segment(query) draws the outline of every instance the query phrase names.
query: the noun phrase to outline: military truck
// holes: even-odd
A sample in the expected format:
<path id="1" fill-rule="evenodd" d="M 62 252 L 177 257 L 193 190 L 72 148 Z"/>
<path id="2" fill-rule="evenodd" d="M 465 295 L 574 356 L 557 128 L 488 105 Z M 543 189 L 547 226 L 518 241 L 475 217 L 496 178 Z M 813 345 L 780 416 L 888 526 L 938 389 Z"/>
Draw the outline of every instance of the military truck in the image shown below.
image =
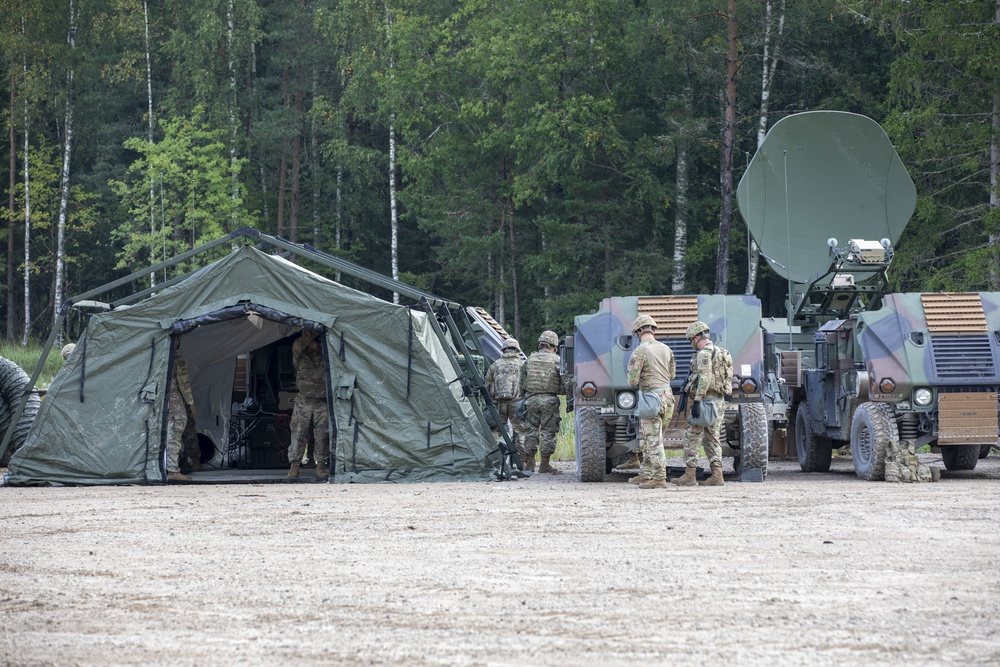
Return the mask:
<path id="1" fill-rule="evenodd" d="M 713 341 L 728 349 L 733 357 L 735 374 L 733 394 L 727 404 L 723 437 L 723 455 L 734 457 L 735 469 L 745 481 L 763 481 L 766 475 L 768 455 L 768 421 L 761 394 L 763 379 L 763 343 L 760 301 L 754 296 L 697 295 L 675 296 L 637 296 L 604 298 L 596 313 L 576 317 L 573 335 L 566 337 L 563 349 L 563 373 L 572 371 L 575 378 L 574 400 L 575 442 L 578 480 L 585 482 L 602 481 L 637 448 L 636 389 L 627 383 L 627 362 L 639 342 L 631 333 L 631 325 L 638 315 L 651 315 L 658 324 L 656 338 L 671 347 L 676 359 L 677 374 L 671 385 L 676 397 L 683 388 L 694 352 L 685 335 L 686 328 L 697 319 L 710 325 Z M 674 414 L 665 446 L 670 449 L 682 449 L 686 423 L 684 415 Z"/>
<path id="2" fill-rule="evenodd" d="M 998 443 L 1000 372 L 1000 293 L 979 292 L 965 293 L 888 294 L 888 274 L 896 243 L 916 207 L 915 186 L 881 126 L 867 117 L 843 112 L 820 111 L 792 115 L 774 124 L 744 175 L 737 190 L 739 209 L 768 264 L 787 281 L 786 322 L 780 327 L 764 319 L 767 366 L 764 393 L 772 428 L 786 426 L 803 472 L 829 471 L 833 450 L 849 444 L 856 474 L 864 480 L 883 480 L 888 443 L 907 440 L 939 449 L 947 470 L 972 470 L 981 454 Z"/>

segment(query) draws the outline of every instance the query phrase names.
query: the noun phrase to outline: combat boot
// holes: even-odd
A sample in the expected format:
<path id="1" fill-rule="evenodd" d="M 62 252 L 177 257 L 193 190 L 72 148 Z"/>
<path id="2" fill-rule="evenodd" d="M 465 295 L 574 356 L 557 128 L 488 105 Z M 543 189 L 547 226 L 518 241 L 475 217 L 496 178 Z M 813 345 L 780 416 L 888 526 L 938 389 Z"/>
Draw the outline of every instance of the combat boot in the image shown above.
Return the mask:
<path id="1" fill-rule="evenodd" d="M 299 470 L 301 465 L 301 461 L 296 461 L 291 464 L 288 474 L 287 472 L 287 478 L 297 478 L 299 474 Z"/>
<path id="2" fill-rule="evenodd" d="M 649 480 L 638 484 L 638 488 L 643 489 L 662 488 L 666 488 L 667 485 L 665 480 Z"/>
<path id="3" fill-rule="evenodd" d="M 522 471 L 532 473 L 535 471 L 535 463 L 536 463 L 534 455 L 529 456 L 525 455 L 522 459 Z"/>
<path id="4" fill-rule="evenodd" d="M 550 464 L 550 455 L 543 454 L 541 457 L 541 463 L 538 470 L 539 473 L 543 473 L 558 474 L 560 471 L 554 468 Z"/>
<path id="5" fill-rule="evenodd" d="M 638 469 L 641 464 L 637 450 L 632 450 L 629 454 L 628 459 L 623 463 L 617 466 L 619 470 L 625 470 Z"/>
<path id="6" fill-rule="evenodd" d="M 202 472 L 205 468 L 200 462 L 194 461 L 191 464 L 191 472 Z"/>
<path id="7" fill-rule="evenodd" d="M 711 463 L 711 469 L 712 473 L 710 477 L 700 482 L 698 486 L 717 486 L 724 485 L 721 463 Z"/>
<path id="8" fill-rule="evenodd" d="M 640 474 L 630 478 L 627 482 L 634 484 L 641 484 L 645 482 L 649 481 L 649 478 L 644 477 Z"/>
<path id="9" fill-rule="evenodd" d="M 317 477 L 328 477 L 329 473 L 327 465 L 321 462 L 317 462 L 315 472 Z"/>
<path id="10" fill-rule="evenodd" d="M 684 474 L 680 477 L 672 480 L 672 483 L 679 486 L 697 486 L 696 473 L 696 467 L 687 466 Z"/>
<path id="11" fill-rule="evenodd" d="M 167 472 L 167 481 L 192 481 L 192 478 L 188 475 L 184 474 L 180 472 Z"/>

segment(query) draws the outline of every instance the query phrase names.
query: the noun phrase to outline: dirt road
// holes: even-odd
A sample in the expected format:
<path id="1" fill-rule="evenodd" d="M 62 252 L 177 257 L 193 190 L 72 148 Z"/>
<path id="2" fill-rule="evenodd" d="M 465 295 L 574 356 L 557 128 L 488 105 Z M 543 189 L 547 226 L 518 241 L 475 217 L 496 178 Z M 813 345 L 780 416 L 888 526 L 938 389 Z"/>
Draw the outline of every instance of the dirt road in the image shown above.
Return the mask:
<path id="1" fill-rule="evenodd" d="M 972 473 L 949 473 L 933 484 L 866 483 L 855 478 L 847 461 L 836 460 L 831 474 L 805 475 L 790 461 L 775 462 L 765 484 L 728 483 L 720 488 L 641 490 L 622 483 L 577 484 L 567 462 L 563 474 L 501 484 L 342 485 L 305 484 L 30 489 L 0 488 L 0 665 L 549 665 L 724 664 L 737 665 L 874 664 L 885 665 L 1000 664 L 1000 458 L 990 457 Z"/>

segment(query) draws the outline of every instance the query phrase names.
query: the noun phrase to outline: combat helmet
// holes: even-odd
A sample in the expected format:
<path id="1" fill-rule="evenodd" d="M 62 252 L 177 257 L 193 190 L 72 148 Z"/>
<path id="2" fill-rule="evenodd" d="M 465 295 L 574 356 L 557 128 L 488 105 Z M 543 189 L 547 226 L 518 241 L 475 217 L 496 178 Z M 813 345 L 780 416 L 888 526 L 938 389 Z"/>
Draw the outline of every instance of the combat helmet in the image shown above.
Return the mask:
<path id="1" fill-rule="evenodd" d="M 685 335 L 688 340 L 691 341 L 693 348 L 696 344 L 696 338 L 702 334 L 707 334 L 710 330 L 707 324 L 699 320 L 691 324 L 687 329 Z"/>
<path id="2" fill-rule="evenodd" d="M 74 350 L 76 346 L 74 343 L 67 343 L 61 350 L 61 356 L 64 361 L 67 360 Z"/>
<path id="3" fill-rule="evenodd" d="M 633 335 L 637 335 L 645 328 L 649 328 L 653 330 L 657 329 L 657 323 L 650 315 L 640 315 L 633 321 L 632 330 Z"/>
<path id="4" fill-rule="evenodd" d="M 558 336 L 554 331 L 548 330 L 542 332 L 538 340 L 538 345 L 544 344 L 552 346 L 553 348 L 557 348 L 559 343 Z"/>
<path id="5" fill-rule="evenodd" d="M 503 342 L 501 349 L 503 351 L 510 349 L 521 351 L 520 345 L 516 339 L 512 338 L 506 338 Z"/>

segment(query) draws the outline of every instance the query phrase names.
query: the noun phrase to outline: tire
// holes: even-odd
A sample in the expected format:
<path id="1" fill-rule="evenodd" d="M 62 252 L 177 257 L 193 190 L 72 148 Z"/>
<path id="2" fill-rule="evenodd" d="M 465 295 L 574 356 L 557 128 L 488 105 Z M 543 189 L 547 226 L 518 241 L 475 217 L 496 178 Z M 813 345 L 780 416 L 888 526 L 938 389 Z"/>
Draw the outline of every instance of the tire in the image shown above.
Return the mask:
<path id="1" fill-rule="evenodd" d="M 813 431 L 809 417 L 809 407 L 807 402 L 802 402 L 797 406 L 795 424 L 795 446 L 801 470 L 805 472 L 829 472 L 832 460 L 832 449 L 831 440 L 817 434 Z"/>
<path id="2" fill-rule="evenodd" d="M 604 420 L 598 408 L 588 407 L 577 407 L 574 411 L 576 447 L 577 477 L 580 482 L 600 482 L 604 480 L 607 464 L 607 450 Z"/>
<path id="3" fill-rule="evenodd" d="M 0 440 L 1 442 L 19 405 L 30 378 L 21 367 L 6 358 L 0 357 Z M 38 394 L 33 392 L 29 397 L 24 409 L 18 420 L 6 453 L 0 453 L 0 465 L 6 466 L 12 454 L 24 444 L 28 432 L 34 420 L 40 405 L 40 400 Z"/>
<path id="4" fill-rule="evenodd" d="M 980 459 L 984 459 L 988 457 L 990 453 L 992 446 L 990 445 L 981 445 L 978 457 Z"/>
<path id="5" fill-rule="evenodd" d="M 867 402 L 860 405 L 855 411 L 851 428 L 851 451 L 856 474 L 862 479 L 870 481 L 879 481 L 885 479 L 885 462 L 887 447 L 890 441 L 898 441 L 898 431 L 893 408 L 887 404 Z"/>
<path id="6" fill-rule="evenodd" d="M 766 480 L 767 470 L 769 440 L 768 435 L 770 426 L 764 406 L 760 403 L 743 403 L 738 406 L 741 432 L 741 441 L 740 454 L 734 462 L 737 474 L 741 474 L 745 470 L 758 469 L 762 470 L 762 477 Z"/>
<path id="7" fill-rule="evenodd" d="M 974 470 L 980 457 L 981 445 L 949 445 L 941 447 L 942 460 L 947 470 L 952 471 Z"/>

